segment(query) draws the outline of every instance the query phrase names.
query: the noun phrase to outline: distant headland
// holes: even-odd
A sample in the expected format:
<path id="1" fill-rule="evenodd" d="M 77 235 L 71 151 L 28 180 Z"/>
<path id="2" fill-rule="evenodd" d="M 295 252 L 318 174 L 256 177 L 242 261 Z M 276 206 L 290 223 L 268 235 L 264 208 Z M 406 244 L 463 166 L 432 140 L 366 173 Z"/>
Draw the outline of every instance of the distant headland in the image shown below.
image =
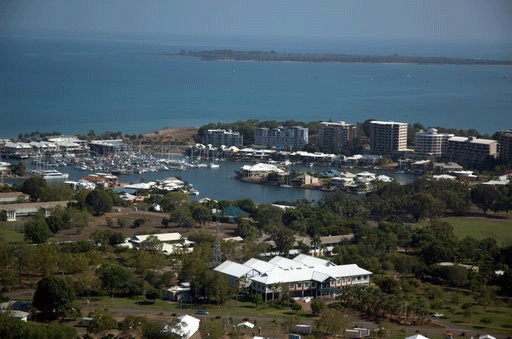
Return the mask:
<path id="1" fill-rule="evenodd" d="M 164 55 L 177 55 L 191 57 L 198 57 L 203 60 L 212 61 L 224 60 L 243 61 L 276 62 L 304 62 L 327 63 L 384 63 L 395 64 L 402 63 L 425 64 L 433 64 L 474 65 L 512 65 L 512 60 L 498 60 L 484 59 L 462 58 L 439 57 L 417 56 L 403 56 L 396 54 L 387 56 L 367 55 L 334 54 L 330 53 L 321 54 L 279 53 L 272 51 L 245 51 L 224 49 L 222 50 L 205 50 L 201 51 L 183 50 L 178 53 L 161 53 Z"/>

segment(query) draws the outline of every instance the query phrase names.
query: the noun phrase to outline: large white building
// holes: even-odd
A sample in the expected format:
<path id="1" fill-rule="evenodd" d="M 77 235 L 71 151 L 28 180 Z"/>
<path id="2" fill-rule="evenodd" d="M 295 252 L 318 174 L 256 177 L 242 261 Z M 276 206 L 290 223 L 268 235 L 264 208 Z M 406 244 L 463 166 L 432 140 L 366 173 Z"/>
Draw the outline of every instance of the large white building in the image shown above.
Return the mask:
<path id="1" fill-rule="evenodd" d="M 407 130 L 408 124 L 406 123 L 382 121 L 370 121 L 370 150 L 375 154 L 390 154 L 407 150 Z"/>
<path id="2" fill-rule="evenodd" d="M 219 147 L 223 145 L 229 147 L 231 146 L 240 147 L 243 145 L 243 136 L 238 132 L 234 132 L 230 130 L 216 129 L 209 129 L 206 134 L 206 144 L 210 144 L 215 147 Z"/>
<path id="3" fill-rule="evenodd" d="M 247 261 L 243 264 L 227 261 L 218 266 L 214 270 L 226 276 L 231 286 L 249 287 L 252 293 L 260 293 L 265 300 L 272 299 L 276 296 L 285 288 L 289 291 L 290 295 L 295 297 L 331 295 L 338 293 L 341 288 L 356 285 L 368 285 L 372 272 L 362 269 L 357 264 L 345 265 L 338 265 L 326 260 L 302 254 L 292 259 L 276 256 L 267 262 L 254 258 Z"/>
<path id="4" fill-rule="evenodd" d="M 265 128 L 256 128 L 254 134 L 255 139 L 254 144 L 258 146 L 269 147 L 273 147 L 280 149 L 296 148 L 301 149 L 309 143 L 309 130 L 310 129 L 298 126 L 291 127 Z"/>
<path id="5" fill-rule="evenodd" d="M 415 138 L 415 153 L 420 156 L 437 158 L 441 157 L 446 150 L 448 143 L 448 139 L 454 137 L 454 134 L 442 133 L 438 133 L 437 129 L 431 128 L 426 131 L 422 130 L 416 133 Z"/>
<path id="6" fill-rule="evenodd" d="M 475 137 L 458 137 L 456 136 L 449 139 L 445 156 L 443 157 L 448 161 L 450 161 L 465 165 L 473 165 L 481 163 L 489 156 L 496 158 L 497 154 L 497 141 L 490 139 L 479 139 Z"/>
<path id="7" fill-rule="evenodd" d="M 333 150 L 337 150 L 345 148 L 349 148 L 353 147 L 353 143 L 355 136 L 356 130 L 356 126 L 352 124 L 347 124 L 343 121 L 336 122 L 324 122 L 320 123 L 320 125 L 317 140 L 317 145 L 321 148 L 328 148 Z"/>

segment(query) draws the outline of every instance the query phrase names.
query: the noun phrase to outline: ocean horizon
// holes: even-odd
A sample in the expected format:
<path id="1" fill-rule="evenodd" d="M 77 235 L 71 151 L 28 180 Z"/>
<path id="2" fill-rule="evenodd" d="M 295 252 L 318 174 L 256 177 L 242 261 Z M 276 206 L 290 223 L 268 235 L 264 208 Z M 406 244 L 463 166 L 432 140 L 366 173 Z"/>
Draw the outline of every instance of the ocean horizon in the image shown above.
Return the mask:
<path id="1" fill-rule="evenodd" d="M 276 51 L 282 53 L 330 53 L 461 57 L 512 60 L 512 49 L 508 43 L 399 42 L 380 42 L 349 40 L 310 39 L 303 41 L 295 39 L 250 37 L 118 36 L 93 34 L 89 36 L 3 33 L 0 37 L 0 107 L 0 138 L 36 131 L 47 132 L 55 131 L 65 134 L 85 134 L 90 130 L 100 133 L 107 131 L 136 134 L 168 127 L 200 126 L 212 122 L 227 122 L 251 119 L 313 121 L 332 119 L 355 123 L 369 119 L 390 120 L 459 129 L 475 129 L 482 133 L 491 135 L 496 131 L 512 128 L 512 68 L 503 66 L 427 65 L 405 64 L 337 64 L 203 61 L 199 59 L 161 54 L 178 52 L 183 49 L 204 50 L 227 48 L 232 49 Z"/>

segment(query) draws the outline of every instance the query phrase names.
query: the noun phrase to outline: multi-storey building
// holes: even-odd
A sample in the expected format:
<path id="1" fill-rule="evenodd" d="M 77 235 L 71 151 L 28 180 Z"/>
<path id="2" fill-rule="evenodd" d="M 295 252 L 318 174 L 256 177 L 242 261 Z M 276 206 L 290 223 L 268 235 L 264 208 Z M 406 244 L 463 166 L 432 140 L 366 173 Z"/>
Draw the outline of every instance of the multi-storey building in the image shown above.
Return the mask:
<path id="1" fill-rule="evenodd" d="M 213 270 L 226 276 L 230 285 L 237 287 L 249 287 L 252 293 L 262 294 L 264 300 L 273 299 L 285 288 L 291 296 L 295 297 L 332 295 L 338 293 L 341 289 L 357 285 L 369 285 L 372 272 L 364 269 L 355 264 L 343 265 L 338 265 L 326 260 L 302 254 L 292 259 L 276 256 L 267 262 L 253 258 L 241 264 L 227 260 Z"/>
<path id="2" fill-rule="evenodd" d="M 274 147 L 278 149 L 296 148 L 300 149 L 307 145 L 309 140 L 309 132 L 308 128 L 297 126 L 290 127 L 266 128 L 256 128 L 254 136 L 255 140 L 254 144 L 259 146 L 268 147 Z"/>
<path id="3" fill-rule="evenodd" d="M 437 129 L 431 128 L 426 131 L 422 130 L 416 133 L 415 138 L 415 153 L 420 156 L 437 158 L 441 157 L 446 150 L 448 142 L 448 139 L 454 137 L 454 134 L 442 133 L 438 133 Z"/>
<path id="4" fill-rule="evenodd" d="M 490 139 L 478 139 L 475 137 L 458 137 L 456 136 L 449 139 L 446 152 L 443 157 L 448 161 L 452 161 L 464 165 L 473 165 L 478 164 L 485 160 L 488 156 L 497 157 L 497 141 Z"/>
<path id="5" fill-rule="evenodd" d="M 407 150 L 407 123 L 380 121 L 370 121 L 370 150 L 376 154 L 390 154 Z"/>
<path id="6" fill-rule="evenodd" d="M 356 130 L 356 126 L 352 124 L 347 124 L 341 120 L 337 122 L 324 122 L 320 123 L 317 141 L 317 145 L 321 148 L 328 148 L 333 150 L 337 150 L 345 148 L 352 148 Z"/>
<path id="7" fill-rule="evenodd" d="M 206 136 L 206 144 L 210 144 L 215 147 L 218 147 L 222 145 L 227 146 L 232 146 L 241 147 L 243 144 L 243 136 L 238 132 L 233 132 L 230 130 L 227 131 L 222 129 L 212 129 L 207 131 Z"/>
<path id="8" fill-rule="evenodd" d="M 262 128 L 255 128 L 254 137 L 254 144 L 260 146 L 268 146 L 269 144 L 269 133 L 270 129 L 268 128 L 260 127 Z"/>
<path id="9" fill-rule="evenodd" d="M 512 130 L 505 130 L 507 131 L 502 131 L 498 133 L 498 155 L 499 159 L 507 163 L 512 161 Z"/>

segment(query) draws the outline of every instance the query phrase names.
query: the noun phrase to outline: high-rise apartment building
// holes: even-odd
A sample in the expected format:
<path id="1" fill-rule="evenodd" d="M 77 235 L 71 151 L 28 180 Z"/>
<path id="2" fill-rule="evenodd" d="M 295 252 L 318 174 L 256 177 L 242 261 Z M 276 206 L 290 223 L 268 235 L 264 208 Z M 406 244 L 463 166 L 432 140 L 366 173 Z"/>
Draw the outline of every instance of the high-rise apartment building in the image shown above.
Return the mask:
<path id="1" fill-rule="evenodd" d="M 420 156 L 437 158 L 441 157 L 446 150 L 448 143 L 448 139 L 454 137 L 454 134 L 442 133 L 438 133 L 437 129 L 431 128 L 426 131 L 422 130 L 416 133 L 415 138 L 415 153 Z"/>
<path id="2" fill-rule="evenodd" d="M 407 150 L 407 123 L 380 121 L 370 121 L 370 149 L 372 153 L 379 154 L 390 154 Z"/>
<path id="3" fill-rule="evenodd" d="M 259 146 L 268 147 L 274 147 L 278 149 L 296 148 L 300 149 L 309 143 L 309 132 L 308 128 L 297 126 L 292 127 L 264 128 L 256 128 L 254 136 L 255 138 L 254 144 Z"/>
<path id="4" fill-rule="evenodd" d="M 497 157 L 497 141 L 490 139 L 479 139 L 475 137 L 458 137 L 456 136 L 449 139 L 446 152 L 443 157 L 448 161 L 456 162 L 462 165 L 473 165 L 481 163 L 489 156 L 493 157 Z"/>
<path id="5" fill-rule="evenodd" d="M 222 145 L 227 146 L 232 146 L 241 147 L 243 144 L 243 136 L 238 132 L 233 132 L 230 130 L 227 131 L 222 129 L 212 129 L 207 131 L 206 136 L 206 144 L 210 144 L 215 147 L 218 147 Z"/>
<path id="6" fill-rule="evenodd" d="M 506 130 L 498 133 L 498 155 L 499 159 L 507 163 L 512 162 L 512 130 Z"/>
<path id="7" fill-rule="evenodd" d="M 328 148 L 333 150 L 337 150 L 345 148 L 349 148 L 353 147 L 354 140 L 356 131 L 356 126 L 352 124 L 347 124 L 341 120 L 337 122 L 324 122 L 320 123 L 320 125 L 317 140 L 317 145 L 321 148 Z"/>

